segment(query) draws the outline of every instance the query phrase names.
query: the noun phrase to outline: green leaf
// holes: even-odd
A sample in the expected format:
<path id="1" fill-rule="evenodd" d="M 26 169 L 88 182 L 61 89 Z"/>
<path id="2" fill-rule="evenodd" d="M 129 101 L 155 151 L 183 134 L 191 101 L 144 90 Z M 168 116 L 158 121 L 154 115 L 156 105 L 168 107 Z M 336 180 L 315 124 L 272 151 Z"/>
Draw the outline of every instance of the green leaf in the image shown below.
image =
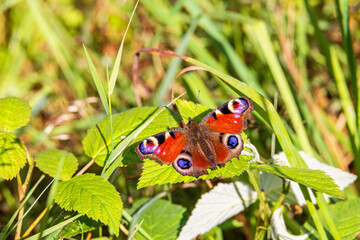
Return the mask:
<path id="1" fill-rule="evenodd" d="M 29 104 L 25 101 L 21 99 L 14 97 L 8 97 L 10 98 L 6 98 L 0 99 L 0 130 L 2 130 L 8 132 L 12 131 L 27 125 L 30 120 L 31 114 L 31 108 Z"/>
<path id="2" fill-rule="evenodd" d="M 47 149 L 38 154 L 34 160 L 37 167 L 43 172 L 54 178 L 56 176 L 58 167 L 60 162 L 63 157 L 64 161 L 61 171 L 59 179 L 62 180 L 69 180 L 76 171 L 78 167 L 78 161 L 76 157 L 71 153 L 65 151 L 54 149 Z"/>
<path id="3" fill-rule="evenodd" d="M 99 220 L 110 227 L 118 237 L 119 232 L 121 213 L 123 205 L 120 197 L 114 186 L 112 185 L 106 180 L 94 174 L 85 174 L 72 178 L 71 180 L 59 182 L 56 193 L 54 198 L 56 203 L 62 208 L 69 211 L 71 210 L 76 211 L 97 221 Z"/>
<path id="4" fill-rule="evenodd" d="M 101 166 L 103 166 L 105 160 L 108 156 L 110 152 L 111 146 L 110 119 L 109 116 L 88 130 L 87 134 L 82 142 L 83 144 L 85 153 L 90 157 L 94 158 L 96 163 Z M 114 146 L 118 145 L 121 141 L 145 121 L 149 117 L 159 109 L 155 107 L 138 107 L 123 112 L 119 114 L 114 114 L 112 118 L 114 131 L 113 136 L 114 142 Z M 169 110 L 166 109 L 158 115 L 146 129 L 141 132 L 135 141 L 138 141 L 157 133 L 168 130 L 170 128 L 177 127 L 180 121 L 173 116 Z M 133 156 L 127 159 L 138 159 L 134 151 Z"/>
<path id="5" fill-rule="evenodd" d="M 191 118 L 195 119 L 198 122 L 200 122 L 203 117 L 208 113 L 210 112 L 210 109 L 200 104 L 196 104 L 190 101 L 180 99 L 176 101 L 176 104 L 178 108 L 181 115 L 185 122 L 188 122 L 188 119 Z"/>
<path id="6" fill-rule="evenodd" d="M 339 189 L 339 187 L 335 184 L 333 179 L 322 171 L 321 170 L 317 170 L 298 168 L 283 166 L 278 166 L 258 164 L 252 164 L 251 167 L 255 168 L 262 171 L 271 173 L 276 175 L 299 183 L 316 190 L 338 198 L 343 198 L 342 193 Z"/>
<path id="7" fill-rule="evenodd" d="M 11 133 L 0 131 L 0 177 L 6 179 L 11 179 L 17 175 L 20 170 L 25 164 L 27 159 L 27 155 L 25 147 L 22 141 L 13 134 Z"/>
<path id="8" fill-rule="evenodd" d="M 164 200 L 160 199 L 154 202 L 141 213 L 139 217 L 139 222 L 143 221 L 141 227 L 151 236 L 153 240 L 172 239 L 176 239 L 177 236 L 183 224 L 182 219 L 183 219 L 183 215 L 186 210 L 184 207 L 170 203 L 171 202 Z M 135 238 L 140 240 L 147 239 L 142 236 L 139 231 L 135 233 Z"/>
<path id="9" fill-rule="evenodd" d="M 342 240 L 350 240 L 355 239 L 360 232 L 360 199 L 349 199 L 349 200 L 337 202 L 328 206 L 329 212 L 335 225 Z M 318 237 L 313 221 L 311 219 L 303 225 L 303 232 L 313 231 L 314 237 Z M 320 219 L 324 224 L 325 229 L 330 232 L 329 226 L 325 224 L 326 222 L 324 217 L 319 210 L 318 212 Z"/>
<path id="10" fill-rule="evenodd" d="M 162 184 L 171 183 L 171 184 L 183 182 L 186 183 L 197 180 L 197 178 L 190 176 L 184 176 L 179 173 L 174 169 L 172 165 L 167 165 L 165 164 L 161 165 L 152 160 L 146 159 L 144 161 L 143 170 L 137 186 L 138 189 L 148 186 L 158 184 Z M 224 166 L 226 167 L 221 167 L 215 170 L 208 169 L 208 174 L 203 175 L 198 178 L 201 179 L 211 179 L 222 176 L 225 178 L 231 178 L 235 176 L 241 175 L 243 171 L 247 169 L 248 163 L 252 158 L 249 156 L 244 155 L 240 155 L 238 159 L 233 159 Z"/>
<path id="11" fill-rule="evenodd" d="M 79 234 L 88 232 L 100 226 L 101 225 L 100 223 L 89 218 L 85 216 L 83 216 L 76 220 L 77 221 L 72 222 L 65 227 L 65 228 L 61 233 L 61 237 L 64 238 L 70 238 L 74 236 Z"/>

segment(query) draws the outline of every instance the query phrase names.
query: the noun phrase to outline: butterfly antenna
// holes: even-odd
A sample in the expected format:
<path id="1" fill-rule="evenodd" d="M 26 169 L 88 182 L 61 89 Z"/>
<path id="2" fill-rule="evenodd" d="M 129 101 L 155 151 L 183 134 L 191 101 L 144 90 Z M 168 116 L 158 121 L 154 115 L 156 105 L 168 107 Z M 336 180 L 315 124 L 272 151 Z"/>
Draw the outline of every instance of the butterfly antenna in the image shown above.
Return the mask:
<path id="1" fill-rule="evenodd" d="M 197 107 L 199 100 L 200 91 L 199 89 L 197 99 L 195 107 L 194 115 L 193 118 L 195 118 L 196 114 Z"/>

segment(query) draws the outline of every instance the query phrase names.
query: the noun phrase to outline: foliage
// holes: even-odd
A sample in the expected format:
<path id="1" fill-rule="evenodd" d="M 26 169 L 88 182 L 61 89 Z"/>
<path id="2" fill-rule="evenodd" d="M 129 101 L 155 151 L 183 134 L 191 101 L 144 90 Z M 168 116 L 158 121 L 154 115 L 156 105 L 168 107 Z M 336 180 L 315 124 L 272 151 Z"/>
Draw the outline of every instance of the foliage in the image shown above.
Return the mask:
<path id="1" fill-rule="evenodd" d="M 320 170 L 305 169 L 297 168 L 292 168 L 283 166 L 260 165 L 256 164 L 251 166 L 262 171 L 271 173 L 283 178 L 287 178 L 288 179 L 299 183 L 316 190 L 330 195 L 338 198 L 342 198 L 341 192 L 338 186 L 334 182 L 332 178 L 324 172 Z"/>
<path id="2" fill-rule="evenodd" d="M 345 202 L 340 201 L 330 205 L 329 207 L 329 211 L 334 222 L 339 230 L 339 232 L 341 239 L 355 239 L 360 232 L 360 217 L 358 213 L 360 212 L 360 203 L 359 199 L 350 199 Z M 318 235 L 314 229 L 314 222 L 310 220 L 304 224 L 303 229 L 306 232 L 313 231 L 315 236 L 318 237 Z M 319 212 L 322 221 L 324 221 L 324 215 Z M 330 227 L 326 225 L 324 226 L 329 232 Z"/>
<path id="3" fill-rule="evenodd" d="M 0 178 L 1 224 L 0 239 L 82 238 L 159 239 L 194 238 L 200 235 L 205 238 L 228 239 L 238 238 L 263 239 L 271 235 L 275 238 L 287 236 L 305 238 L 311 231 L 311 239 L 352 239 L 359 234 L 359 185 L 353 183 L 360 174 L 360 121 L 359 50 L 358 43 L 360 15 L 357 1 L 352 0 L 318 1 L 199 1 L 128 1 L 124 3 L 117 1 L 96 2 L 88 1 L 41 0 L 13 1 L 0 2 L 0 43 Z M 209 174 L 198 177 L 182 176 L 170 165 L 161 165 L 148 159 L 141 162 L 133 149 L 139 141 L 154 134 L 184 125 L 190 116 L 199 122 L 207 112 L 237 96 L 246 96 L 252 99 L 255 109 L 242 136 L 247 145 L 238 159 L 233 159 L 223 167 L 208 170 Z M 162 107 L 171 102 L 174 110 Z M 293 204 L 298 204 L 304 209 L 292 208 Z M 160 51 L 155 48 L 167 49 L 176 52 Z M 139 51 L 144 46 L 152 49 Z"/>
<path id="4" fill-rule="evenodd" d="M 74 210 L 95 220 L 99 220 L 104 223 L 110 226 L 110 227 L 118 236 L 122 207 L 122 202 L 119 195 L 114 186 L 105 180 L 93 174 L 82 174 L 84 175 L 77 176 L 67 181 L 60 182 L 57 188 L 57 191 L 54 197 L 55 202 L 62 208 L 69 211 Z"/>
<path id="5" fill-rule="evenodd" d="M 67 180 L 71 179 L 72 175 L 76 172 L 78 163 L 76 157 L 71 153 L 55 149 L 48 149 L 39 153 L 34 160 L 36 166 L 43 172 L 47 174 L 52 177 L 56 177 L 57 173 L 57 169 L 60 168 L 61 170 L 59 177 L 60 180 Z M 63 166 L 58 166 L 63 160 Z"/>
<path id="6" fill-rule="evenodd" d="M 15 97 L 8 97 L 10 98 L 5 98 L 0 100 L 0 124 L 1 130 L 6 132 L 10 132 L 17 129 L 27 125 L 30 120 L 31 112 L 31 108 L 29 104 L 25 101 Z"/>
<path id="7" fill-rule="evenodd" d="M 106 158 L 109 154 L 111 147 L 111 133 L 109 127 L 110 117 L 104 119 L 100 122 L 89 129 L 83 141 L 84 151 L 88 156 L 93 158 L 98 165 L 103 166 Z M 112 123 L 114 131 L 113 134 L 113 145 L 116 146 L 127 136 L 137 128 L 148 118 L 159 109 L 155 107 L 140 107 L 128 110 L 121 113 L 112 115 Z M 147 137 L 162 131 L 166 131 L 170 127 L 176 127 L 177 125 L 176 119 L 174 119 L 169 111 L 164 111 L 152 121 L 152 124 L 145 128 L 138 137 L 139 140 Z"/>
<path id="8" fill-rule="evenodd" d="M 140 226 L 154 239 L 176 239 L 178 234 L 179 230 L 183 225 L 182 220 L 184 216 L 185 208 L 181 206 L 173 204 L 171 202 L 160 199 L 153 202 L 150 207 L 146 208 L 139 216 L 139 221 L 144 223 Z M 146 237 L 142 236 L 140 232 L 136 232 L 135 236 L 137 240 L 138 239 L 147 239 Z M 159 216 L 166 216 L 166 218 L 159 218 Z"/>

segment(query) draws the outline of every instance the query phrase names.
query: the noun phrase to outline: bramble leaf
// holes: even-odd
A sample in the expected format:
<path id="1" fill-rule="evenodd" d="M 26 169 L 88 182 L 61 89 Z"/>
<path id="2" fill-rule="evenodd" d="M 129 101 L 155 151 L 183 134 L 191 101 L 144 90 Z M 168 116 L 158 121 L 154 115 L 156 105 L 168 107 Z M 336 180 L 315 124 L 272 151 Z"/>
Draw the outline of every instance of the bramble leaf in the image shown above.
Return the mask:
<path id="1" fill-rule="evenodd" d="M 342 194 L 337 185 L 335 184 L 333 179 L 322 171 L 320 170 L 305 169 L 301 168 L 296 168 L 284 166 L 277 166 L 273 165 L 257 164 L 255 163 L 250 166 L 262 171 L 271 173 L 276 175 L 304 185 L 310 188 L 312 188 L 320 192 L 339 198 L 343 198 Z"/>
<path id="2" fill-rule="evenodd" d="M 153 240 L 172 239 L 176 239 L 177 236 L 182 223 L 183 215 L 186 210 L 183 206 L 177 205 L 165 200 L 160 199 L 155 201 L 140 214 L 139 218 L 139 222 L 142 222 L 141 226 L 149 236 L 151 236 Z M 135 235 L 135 238 L 141 240 L 148 238 L 143 237 L 138 230 Z M 167 216 L 165 217 L 159 217 L 161 216 Z"/>
<path id="3" fill-rule="evenodd" d="M 38 154 L 34 160 L 37 167 L 43 172 L 48 175 L 52 177 L 56 177 L 58 167 L 61 160 L 64 158 L 64 162 L 61 170 L 59 180 L 69 180 L 76 171 L 78 167 L 78 161 L 76 157 L 71 153 L 65 151 L 54 149 L 47 149 Z"/>
<path id="4" fill-rule="evenodd" d="M 185 122 L 188 122 L 189 117 L 190 118 L 194 118 L 196 122 L 198 122 L 199 123 L 204 116 L 209 112 L 210 112 L 210 109 L 205 106 L 200 104 L 196 104 L 193 102 L 180 99 L 179 98 L 176 102 L 177 108 L 178 106 L 179 111 Z M 196 117 L 195 115 L 196 113 Z"/>
<path id="5" fill-rule="evenodd" d="M 161 165 L 154 161 L 145 158 L 143 167 L 143 171 L 138 183 L 137 188 L 139 189 L 144 187 L 153 185 L 158 184 L 162 184 L 171 183 L 171 184 L 183 182 L 186 183 L 197 180 L 194 176 L 184 176 L 179 173 L 174 169 L 172 165 L 167 165 L 165 164 Z M 243 171 L 247 169 L 248 163 L 252 158 L 251 156 L 241 155 L 240 154 L 239 159 L 233 159 L 224 166 L 217 169 L 216 170 L 208 169 L 208 174 L 203 175 L 197 179 L 213 179 L 213 178 L 222 176 L 225 178 L 230 178 L 236 176 L 241 175 Z"/>
<path id="6" fill-rule="evenodd" d="M 357 176 L 351 173 L 329 165 L 322 163 L 315 158 L 311 157 L 304 152 L 298 152 L 301 156 L 310 169 L 317 170 L 322 170 L 333 179 L 336 185 L 338 185 L 340 190 L 342 190 L 350 184 L 356 180 Z M 276 201 L 282 193 L 283 189 L 283 180 L 277 176 L 269 173 L 263 172 L 260 177 L 260 188 L 264 190 L 267 198 L 271 199 L 272 201 Z M 285 198 L 285 202 L 292 204 L 307 205 L 298 183 L 292 182 L 290 186 L 290 191 Z M 274 163 L 277 165 L 285 166 L 289 166 L 286 156 L 283 152 L 273 155 Z M 310 195 L 313 203 L 316 204 L 316 198 L 310 190 Z M 328 194 L 324 194 L 325 199 L 329 198 Z"/>
<path id="7" fill-rule="evenodd" d="M 16 176 L 22 167 L 26 164 L 27 158 L 27 154 L 23 142 L 15 135 L 11 133 L 7 132 L 0 131 L 0 177 L 6 179 L 11 179 Z"/>
<path id="8" fill-rule="evenodd" d="M 103 166 L 105 160 L 109 155 L 111 148 L 111 142 L 110 121 L 109 116 L 91 128 L 90 128 L 82 142 L 83 144 L 85 153 L 90 157 L 94 158 L 96 163 L 101 166 Z M 137 107 L 112 116 L 113 126 L 113 131 L 114 147 L 139 126 L 149 117 L 159 109 L 155 107 Z M 167 130 L 171 128 L 177 127 L 180 121 L 173 116 L 169 110 L 166 109 L 158 115 L 146 129 L 141 132 L 135 141 L 139 141 L 154 134 Z M 132 160 L 138 159 L 135 152 L 127 159 Z M 128 147 L 133 150 L 134 147 Z"/>
<path id="9" fill-rule="evenodd" d="M 31 108 L 29 104 L 25 101 L 21 99 L 14 97 L 10 97 L 6 98 L 0 99 L 0 130 L 2 130 L 6 132 L 9 132 L 17 129 L 27 125 L 30 120 L 31 114 Z"/>
<path id="10" fill-rule="evenodd" d="M 64 238 L 70 238 L 78 234 L 85 233 L 94 229 L 97 227 L 101 226 L 102 224 L 96 221 L 91 219 L 86 216 L 82 216 L 75 221 L 67 225 L 61 233 L 61 237 Z"/>
<path id="11" fill-rule="evenodd" d="M 334 204 L 330 204 L 328 207 L 330 215 L 333 221 L 342 240 L 351 240 L 356 238 L 360 232 L 360 199 L 349 199 L 345 201 L 340 201 Z M 309 231 L 313 231 L 314 237 L 319 239 L 319 237 L 312 219 L 305 223 L 303 227 L 303 231 L 307 232 Z M 320 220 L 324 225 L 325 229 L 330 232 L 330 230 L 326 222 L 325 218 L 318 209 L 318 215 L 319 213 Z"/>
<path id="12" fill-rule="evenodd" d="M 67 181 L 63 181 L 59 182 L 54 198 L 56 203 L 62 208 L 68 211 L 76 211 L 97 221 L 98 220 L 107 225 L 114 231 L 117 236 L 119 235 L 120 222 L 123 205 L 120 197 L 114 186 L 104 179 L 94 174 L 86 174 L 77 176 Z"/>

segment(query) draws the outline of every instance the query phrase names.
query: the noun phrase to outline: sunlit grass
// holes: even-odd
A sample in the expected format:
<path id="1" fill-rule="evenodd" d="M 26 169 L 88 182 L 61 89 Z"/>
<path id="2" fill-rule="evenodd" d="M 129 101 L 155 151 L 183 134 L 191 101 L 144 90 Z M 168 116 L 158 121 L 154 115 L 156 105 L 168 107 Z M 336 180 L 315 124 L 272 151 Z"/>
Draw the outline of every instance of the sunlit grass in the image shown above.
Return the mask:
<path id="1" fill-rule="evenodd" d="M 83 154 L 81 142 L 87 129 L 105 116 L 137 106 L 136 95 L 144 106 L 162 106 L 171 101 L 172 91 L 177 96 L 187 90 L 188 94 L 183 97 L 196 102 L 198 90 L 200 91 L 199 103 L 213 108 L 237 96 L 240 92 L 253 96 L 258 111 L 254 113 L 246 133 L 263 158 L 269 160 L 273 152 L 284 151 L 288 153 L 302 150 L 326 163 L 360 175 L 360 87 L 358 70 L 359 44 L 356 38 L 359 34 L 359 12 L 356 1 L 341 0 L 320 2 L 315 4 L 311 1 L 248 1 L 243 3 L 228 1 L 159 1 L 141 0 L 125 38 L 125 31 L 135 5 L 135 1 L 78 2 L 57 0 L 51 1 L 30 0 L 22 1 L 5 0 L 0 5 L 0 97 L 15 96 L 30 102 L 33 112 L 31 124 L 18 132 L 33 156 L 45 148 L 59 148 L 76 153 L 84 166 L 89 160 Z M 179 54 L 192 57 L 196 61 L 207 64 L 213 69 L 247 84 L 243 91 L 220 79 L 220 75 L 202 71 L 193 71 L 174 78 L 188 63 L 175 58 L 140 54 L 139 81 L 135 86 L 132 78 L 133 56 L 140 48 L 151 48 L 170 49 Z M 132 165 L 123 170 L 119 185 L 129 198 L 151 197 L 154 189 L 145 189 L 138 193 L 135 187 L 142 166 Z M 12 209 L 17 198 L 4 190 L 5 203 Z M 4 212 L 0 217 L 0 222 L 6 222 L 12 213 Z M 107 62 L 110 70 L 115 66 L 116 71 L 110 77 L 106 72 Z M 9 187 L 0 183 L 3 188 L 16 192 L 16 186 Z M 348 194 L 358 195 L 358 189 L 352 187 Z M 272 142 L 272 134 L 278 135 L 276 141 Z M 274 130 L 274 122 L 282 128 Z M 93 166 L 94 171 L 101 171 L 98 166 Z M 270 104 L 279 101 L 275 108 Z M 191 200 L 182 199 L 185 205 Z M 100 84 L 110 89 L 101 89 Z M 156 187 L 156 192 L 163 189 Z M 89 58 L 92 64 L 88 67 Z"/>

